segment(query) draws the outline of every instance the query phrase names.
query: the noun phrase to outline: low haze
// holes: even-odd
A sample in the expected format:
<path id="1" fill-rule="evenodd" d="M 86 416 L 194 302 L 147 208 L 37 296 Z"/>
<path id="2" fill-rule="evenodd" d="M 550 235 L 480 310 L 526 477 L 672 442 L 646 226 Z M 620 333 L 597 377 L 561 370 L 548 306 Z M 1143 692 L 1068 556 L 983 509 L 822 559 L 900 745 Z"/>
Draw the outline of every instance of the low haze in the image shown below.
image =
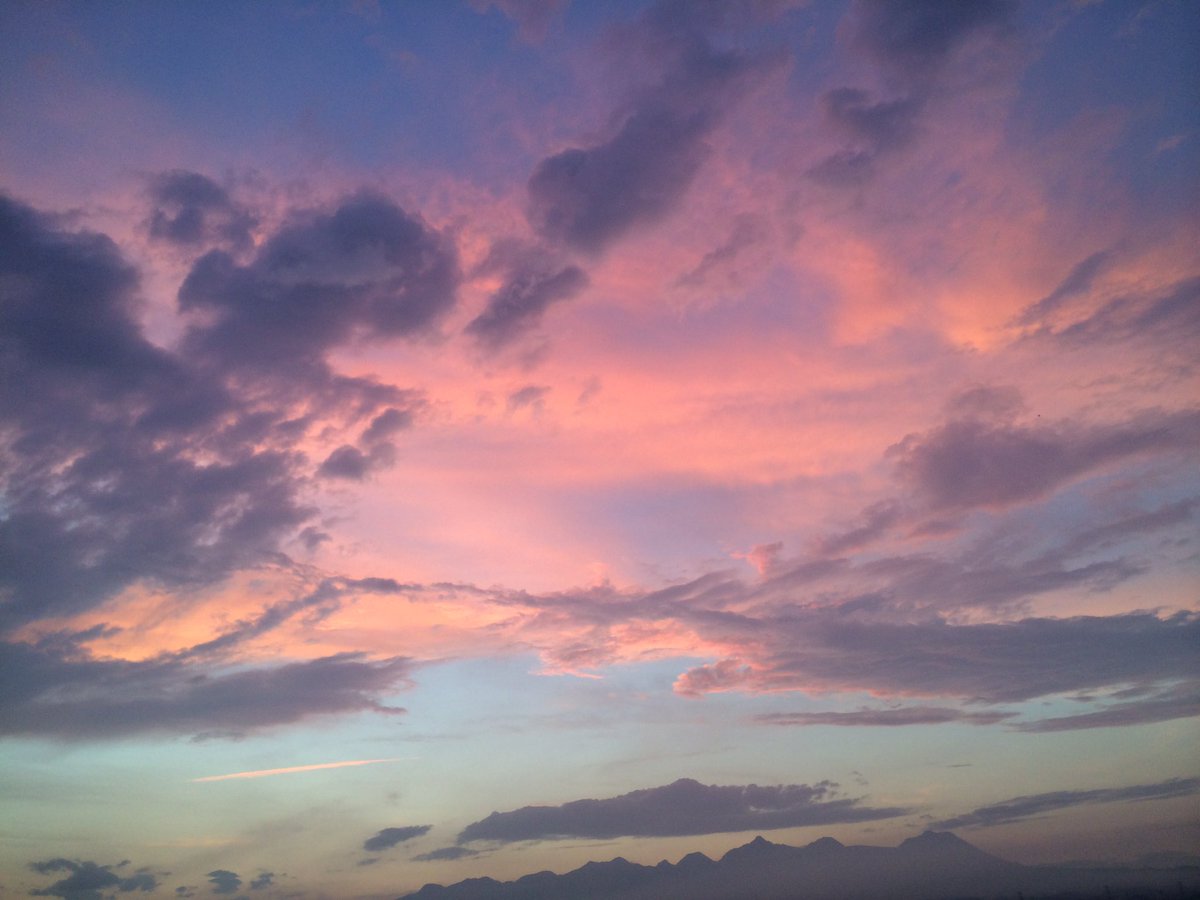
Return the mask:
<path id="1" fill-rule="evenodd" d="M 1200 6 L 1190 2 L 555 0 L 10 3 L 0 4 L 0 896 L 386 898 L 484 876 L 502 881 L 622 857 L 633 866 L 721 857 L 755 838 L 801 848 L 823 837 L 911 854 L 930 846 L 1023 864 L 1196 864 L 1200 840 L 1200 607 L 1197 600 L 1200 433 Z"/>

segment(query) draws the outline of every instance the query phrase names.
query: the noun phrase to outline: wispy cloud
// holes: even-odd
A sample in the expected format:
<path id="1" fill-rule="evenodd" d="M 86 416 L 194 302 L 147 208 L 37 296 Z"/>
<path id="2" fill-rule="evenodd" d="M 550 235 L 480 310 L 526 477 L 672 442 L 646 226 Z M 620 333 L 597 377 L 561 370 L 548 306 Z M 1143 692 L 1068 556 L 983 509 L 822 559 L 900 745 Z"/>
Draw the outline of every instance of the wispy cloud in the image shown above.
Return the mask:
<path id="1" fill-rule="evenodd" d="M 413 759 L 411 756 L 410 757 L 392 758 L 357 760 L 352 760 L 259 770 L 209 776 L 192 779 L 192 783 L 212 782 L 236 779 L 249 779 L 304 772 L 404 761 Z"/>

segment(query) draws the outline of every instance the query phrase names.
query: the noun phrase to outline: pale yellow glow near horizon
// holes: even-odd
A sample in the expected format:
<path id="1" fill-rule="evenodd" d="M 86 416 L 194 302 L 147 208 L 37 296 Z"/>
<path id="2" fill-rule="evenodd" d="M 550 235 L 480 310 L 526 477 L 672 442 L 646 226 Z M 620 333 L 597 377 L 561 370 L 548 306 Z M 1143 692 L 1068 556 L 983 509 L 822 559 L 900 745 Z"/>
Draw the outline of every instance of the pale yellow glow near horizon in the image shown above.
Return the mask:
<path id="1" fill-rule="evenodd" d="M 404 757 L 402 758 L 391 758 L 343 761 L 251 771 L 209 776 L 191 779 L 191 783 L 211 782 L 234 779 L 243 779 L 258 778 L 286 774 L 375 764 L 410 760 L 414 757 Z"/>

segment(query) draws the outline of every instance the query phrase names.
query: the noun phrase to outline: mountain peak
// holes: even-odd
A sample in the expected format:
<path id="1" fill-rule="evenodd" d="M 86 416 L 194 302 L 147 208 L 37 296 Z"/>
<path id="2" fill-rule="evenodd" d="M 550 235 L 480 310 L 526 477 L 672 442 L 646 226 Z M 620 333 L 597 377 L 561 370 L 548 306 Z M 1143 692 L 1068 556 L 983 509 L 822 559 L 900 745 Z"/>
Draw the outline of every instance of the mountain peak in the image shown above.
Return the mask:
<path id="1" fill-rule="evenodd" d="M 839 841 L 832 837 L 824 836 L 808 844 L 804 849 L 811 850 L 826 851 L 840 849 L 844 849 L 844 845 Z"/>
<path id="2" fill-rule="evenodd" d="M 958 837 L 952 832 L 927 830 L 918 836 L 906 839 L 900 844 L 900 848 L 949 848 L 953 847 L 958 848 L 966 847 L 976 849 L 972 845 Z"/>

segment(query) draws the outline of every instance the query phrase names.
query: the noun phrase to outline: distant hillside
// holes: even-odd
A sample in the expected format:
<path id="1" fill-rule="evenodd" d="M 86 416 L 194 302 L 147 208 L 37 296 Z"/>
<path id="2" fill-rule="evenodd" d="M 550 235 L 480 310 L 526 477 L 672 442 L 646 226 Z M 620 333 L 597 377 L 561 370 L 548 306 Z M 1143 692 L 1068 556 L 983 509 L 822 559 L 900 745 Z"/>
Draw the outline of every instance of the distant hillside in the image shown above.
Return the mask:
<path id="1" fill-rule="evenodd" d="M 562 875 L 542 871 L 508 883 L 486 878 L 469 879 L 450 886 L 429 884 L 401 900 L 952 900 L 1053 896 L 1058 900 L 1158 898 L 1160 890 L 1171 898 L 1200 899 L 1200 868 L 1142 869 L 1057 868 L 1025 866 L 996 858 L 948 832 L 926 832 L 895 847 L 846 846 L 828 836 L 804 847 L 775 844 L 759 836 L 715 861 L 699 853 L 689 854 L 673 865 L 664 861 L 655 866 L 637 865 L 620 857 L 606 862 L 592 862 Z"/>

